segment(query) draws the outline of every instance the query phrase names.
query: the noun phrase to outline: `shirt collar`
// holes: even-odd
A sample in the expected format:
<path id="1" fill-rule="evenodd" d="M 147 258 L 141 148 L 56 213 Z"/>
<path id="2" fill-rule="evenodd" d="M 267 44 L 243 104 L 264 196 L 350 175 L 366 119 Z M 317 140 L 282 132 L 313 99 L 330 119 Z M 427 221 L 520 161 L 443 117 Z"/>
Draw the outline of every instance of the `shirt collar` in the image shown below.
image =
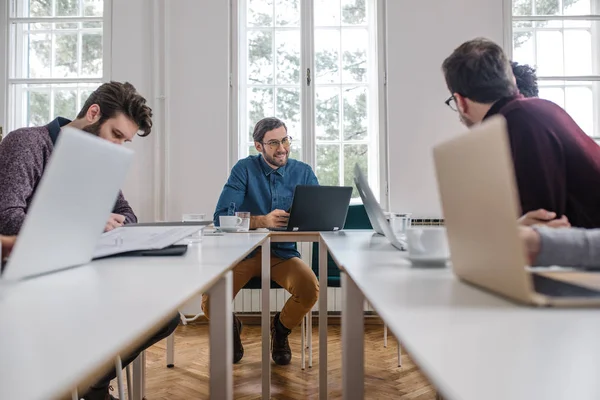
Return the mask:
<path id="1" fill-rule="evenodd" d="M 273 169 L 270 165 L 268 165 L 261 154 L 260 156 L 259 154 L 259 162 L 263 171 L 263 172 L 266 176 L 270 176 L 270 174 L 275 173 L 276 173 L 283 177 L 285 176 L 285 172 L 287 164 L 277 169 Z"/>
<path id="2" fill-rule="evenodd" d="M 496 114 L 498 114 L 503 107 L 512 101 L 517 99 L 521 99 L 524 97 L 520 94 L 504 97 L 494 103 L 483 118 L 484 120 Z"/>
<path id="3" fill-rule="evenodd" d="M 71 120 L 64 118 L 59 116 L 52 121 L 48 124 L 46 126 L 50 135 L 52 143 L 55 144 L 59 134 L 62 127 L 72 122 Z"/>

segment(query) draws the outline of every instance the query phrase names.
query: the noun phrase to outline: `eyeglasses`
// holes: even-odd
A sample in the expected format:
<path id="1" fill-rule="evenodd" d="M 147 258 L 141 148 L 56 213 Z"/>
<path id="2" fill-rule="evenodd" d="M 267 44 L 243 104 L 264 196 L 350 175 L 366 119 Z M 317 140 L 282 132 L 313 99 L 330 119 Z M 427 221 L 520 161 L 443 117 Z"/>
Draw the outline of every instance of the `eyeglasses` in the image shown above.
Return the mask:
<path id="1" fill-rule="evenodd" d="M 264 145 L 268 145 L 272 150 L 277 150 L 282 144 L 285 149 L 289 149 L 291 145 L 292 140 L 292 136 L 286 136 L 280 140 L 274 139 L 262 144 Z"/>
<path id="2" fill-rule="evenodd" d="M 454 111 L 458 111 L 457 108 L 456 101 L 453 95 L 452 94 L 444 103 Z"/>

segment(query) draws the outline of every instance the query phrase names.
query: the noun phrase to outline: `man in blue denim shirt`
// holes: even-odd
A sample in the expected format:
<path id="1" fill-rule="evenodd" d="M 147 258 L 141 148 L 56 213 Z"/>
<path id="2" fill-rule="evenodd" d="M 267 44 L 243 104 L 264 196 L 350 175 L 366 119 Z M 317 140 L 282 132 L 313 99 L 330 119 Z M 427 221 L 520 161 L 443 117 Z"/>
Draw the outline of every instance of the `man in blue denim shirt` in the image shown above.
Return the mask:
<path id="1" fill-rule="evenodd" d="M 318 185 L 318 181 L 310 166 L 297 160 L 289 159 L 291 140 L 284 123 L 276 118 L 264 118 L 256 124 L 253 135 L 256 149 L 261 154 L 240 160 L 233 168 L 220 196 L 214 215 L 214 224 L 219 226 L 219 216 L 236 211 L 251 212 L 250 229 L 281 227 L 286 226 L 294 192 L 296 185 Z M 293 328 L 297 326 L 317 301 L 319 290 L 318 280 L 309 266 L 300 259 L 294 243 L 273 243 L 272 247 L 271 262 L 271 278 L 293 295 L 286 303 L 281 312 L 275 315 L 271 325 L 272 343 L 272 358 L 277 365 L 289 365 L 292 356 L 288 341 L 288 336 Z M 234 297 L 251 278 L 261 276 L 261 250 L 255 252 L 236 266 L 233 271 L 233 293 Z M 239 362 L 243 356 L 243 348 L 240 337 L 241 323 L 234 314 L 233 334 L 234 338 L 234 363 Z M 205 293 L 202 303 L 203 312 L 208 318 L 209 300 Z"/>

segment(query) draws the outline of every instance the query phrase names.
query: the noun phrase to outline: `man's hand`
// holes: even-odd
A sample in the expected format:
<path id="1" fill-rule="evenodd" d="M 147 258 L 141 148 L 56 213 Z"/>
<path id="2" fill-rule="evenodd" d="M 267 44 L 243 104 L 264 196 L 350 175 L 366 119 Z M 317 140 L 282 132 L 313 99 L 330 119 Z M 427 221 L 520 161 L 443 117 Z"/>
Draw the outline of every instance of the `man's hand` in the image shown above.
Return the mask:
<path id="1" fill-rule="evenodd" d="M 541 239 L 539 233 L 533 229 L 529 227 L 519 227 L 519 234 L 521 239 L 524 244 L 525 254 L 529 265 L 534 265 L 536 259 L 540 252 L 541 248 Z"/>
<path id="2" fill-rule="evenodd" d="M 14 246 L 17 237 L 15 236 L 0 236 L 0 240 L 2 249 L 2 257 L 4 258 L 8 257 Z"/>
<path id="3" fill-rule="evenodd" d="M 543 209 L 538 209 L 540 210 L 531 211 L 527 213 L 518 219 L 518 223 L 523 226 L 542 225 L 554 228 L 567 227 L 571 226 L 569 222 L 567 217 L 563 215 L 560 219 L 556 219 L 556 213 L 548 211 Z"/>
<path id="4" fill-rule="evenodd" d="M 124 225 L 125 217 L 122 215 L 111 213 L 110 217 L 105 226 L 104 232 L 108 232 L 116 228 L 120 227 Z"/>
<path id="5" fill-rule="evenodd" d="M 268 228 L 283 227 L 287 226 L 288 221 L 289 217 L 289 213 L 279 209 L 277 209 L 264 216 L 255 216 L 251 217 L 251 229 L 264 228 Z"/>

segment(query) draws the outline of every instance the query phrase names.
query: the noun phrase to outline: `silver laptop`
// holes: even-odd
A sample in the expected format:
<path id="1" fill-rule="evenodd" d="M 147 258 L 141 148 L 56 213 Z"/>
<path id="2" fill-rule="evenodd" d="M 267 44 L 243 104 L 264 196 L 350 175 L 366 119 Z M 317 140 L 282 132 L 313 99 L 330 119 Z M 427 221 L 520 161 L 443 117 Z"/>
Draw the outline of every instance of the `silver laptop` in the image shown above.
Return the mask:
<path id="1" fill-rule="evenodd" d="M 567 272 L 554 273 L 528 270 L 524 246 L 520 239 L 517 221 L 519 215 L 518 192 L 505 120 L 502 116 L 495 116 L 474 128 L 469 132 L 439 145 L 434 148 L 434 157 L 442 206 L 446 223 L 454 273 L 464 281 L 518 302 L 543 306 L 600 306 L 600 292 L 589 286 L 590 274 L 581 272 L 575 275 Z"/>
<path id="2" fill-rule="evenodd" d="M 43 274 L 87 263 L 91 260 L 93 251 L 108 219 L 133 158 L 133 152 L 122 146 L 116 145 L 85 132 L 65 126 L 61 131 L 50 160 L 36 191 L 17 241 L 6 265 L 2 278 L 9 280 L 16 280 Z"/>
<path id="3" fill-rule="evenodd" d="M 385 236 L 395 248 L 402 251 L 406 250 L 406 243 L 396 237 L 380 206 L 372 192 L 367 180 L 357 163 L 354 168 L 354 181 L 361 198 L 371 224 L 376 232 Z"/>

